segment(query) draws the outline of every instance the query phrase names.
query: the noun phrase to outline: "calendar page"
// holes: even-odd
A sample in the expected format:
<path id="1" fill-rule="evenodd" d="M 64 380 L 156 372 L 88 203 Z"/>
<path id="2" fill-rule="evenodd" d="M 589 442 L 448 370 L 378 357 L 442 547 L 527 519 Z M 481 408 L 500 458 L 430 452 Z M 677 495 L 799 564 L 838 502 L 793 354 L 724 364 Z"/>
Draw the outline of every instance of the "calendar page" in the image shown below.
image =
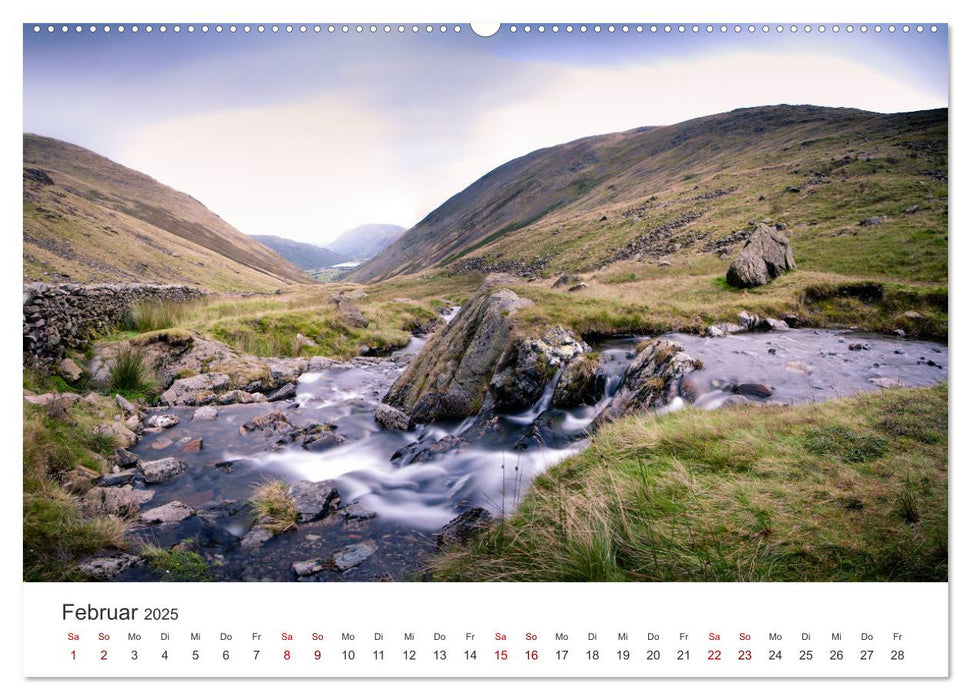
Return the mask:
<path id="1" fill-rule="evenodd" d="M 57 22 L 43 13 L 22 23 L 23 676 L 30 679 L 367 679 L 948 678 L 949 666 L 949 26 L 938 16 L 846 22 L 652 21 L 645 7 L 621 21 L 406 21 L 401 7 L 382 21 L 328 21 L 322 6 L 302 18 L 246 22 L 227 14 L 160 22 L 70 13 Z"/>

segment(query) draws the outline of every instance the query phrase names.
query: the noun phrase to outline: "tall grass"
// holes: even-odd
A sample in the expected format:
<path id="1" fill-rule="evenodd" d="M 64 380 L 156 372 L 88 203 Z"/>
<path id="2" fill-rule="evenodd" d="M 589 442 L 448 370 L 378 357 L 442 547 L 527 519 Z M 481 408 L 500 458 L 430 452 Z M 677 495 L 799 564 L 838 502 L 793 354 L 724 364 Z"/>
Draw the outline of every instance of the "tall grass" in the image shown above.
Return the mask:
<path id="1" fill-rule="evenodd" d="M 590 448 L 538 477 L 515 513 L 476 540 L 441 553 L 430 565 L 431 578 L 446 580 L 764 581 L 948 580 L 947 434 L 947 386 L 889 391 L 803 407 L 741 407 L 710 412 L 688 410 L 658 417 L 647 415 L 617 422 L 595 435 Z"/>
<path id="2" fill-rule="evenodd" d="M 141 303 L 133 305 L 129 310 L 124 324 L 127 330 L 142 332 L 148 332 L 168 329 L 178 327 L 185 319 L 189 317 L 197 304 L 190 304 L 179 302 L 161 301 L 163 302 Z"/>
<path id="3" fill-rule="evenodd" d="M 109 363 L 109 389 L 116 393 L 124 395 L 130 398 L 142 396 L 156 387 L 156 382 L 148 362 L 147 354 L 143 348 L 129 343 L 125 343 L 119 346 Z"/>

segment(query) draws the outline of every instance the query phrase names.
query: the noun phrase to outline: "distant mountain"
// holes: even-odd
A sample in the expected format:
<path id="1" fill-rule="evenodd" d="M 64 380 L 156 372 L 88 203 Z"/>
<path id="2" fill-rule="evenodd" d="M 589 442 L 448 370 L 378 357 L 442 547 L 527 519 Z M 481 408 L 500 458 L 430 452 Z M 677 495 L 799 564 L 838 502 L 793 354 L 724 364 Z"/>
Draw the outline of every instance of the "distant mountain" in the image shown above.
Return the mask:
<path id="1" fill-rule="evenodd" d="M 328 248 L 271 235 L 255 235 L 251 237 L 277 253 L 301 269 L 307 271 L 330 266 L 347 261 L 349 256 L 334 251 Z"/>
<path id="2" fill-rule="evenodd" d="M 100 282 L 152 282 L 193 284 L 216 291 L 270 291 L 288 284 L 311 281 L 302 271 L 266 247 L 239 232 L 192 197 L 168 187 L 147 176 L 80 147 L 47 137 L 23 134 L 23 281 L 91 283 Z"/>
<path id="3" fill-rule="evenodd" d="M 884 177 L 901 184 L 947 179 L 947 109 L 891 114 L 812 106 L 779 105 L 741 109 L 667 126 L 647 126 L 624 132 L 593 136 L 532 152 L 498 167 L 440 205 L 377 256 L 353 270 L 345 279 L 355 282 L 373 282 L 437 267 L 458 271 L 510 271 L 529 277 L 561 271 L 591 271 L 627 259 L 659 259 L 676 251 L 705 253 L 738 243 L 732 236 L 754 219 L 828 223 L 835 228 L 813 224 L 806 235 L 829 242 L 834 231 L 870 216 L 883 216 L 894 209 L 870 191 Z"/>
<path id="4" fill-rule="evenodd" d="M 400 226 L 389 224 L 364 224 L 345 232 L 328 246 L 332 250 L 346 256 L 345 260 L 357 260 L 361 261 L 370 259 L 382 252 L 398 238 L 406 229 Z"/>

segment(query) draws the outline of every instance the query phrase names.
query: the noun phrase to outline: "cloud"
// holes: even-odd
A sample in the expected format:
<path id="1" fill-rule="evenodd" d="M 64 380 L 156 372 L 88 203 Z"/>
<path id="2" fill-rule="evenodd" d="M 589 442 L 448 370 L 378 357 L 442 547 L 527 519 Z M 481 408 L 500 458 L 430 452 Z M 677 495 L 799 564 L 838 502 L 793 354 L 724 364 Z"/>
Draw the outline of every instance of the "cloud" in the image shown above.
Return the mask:
<path id="1" fill-rule="evenodd" d="M 830 54 L 739 53 L 615 66 L 583 67 L 479 57 L 468 66 L 433 70 L 426 54 L 380 70 L 384 57 L 372 56 L 364 63 L 347 67 L 328 94 L 270 106 L 213 110 L 138 126 L 127 133 L 120 160 L 194 196 L 246 233 L 276 235 L 321 243 L 362 222 L 383 222 L 410 225 L 488 171 L 529 151 L 586 136 L 648 125 L 668 124 L 746 106 L 785 103 L 848 106 L 877 111 L 903 111 L 940 106 L 940 100 L 918 87 L 861 63 Z"/>

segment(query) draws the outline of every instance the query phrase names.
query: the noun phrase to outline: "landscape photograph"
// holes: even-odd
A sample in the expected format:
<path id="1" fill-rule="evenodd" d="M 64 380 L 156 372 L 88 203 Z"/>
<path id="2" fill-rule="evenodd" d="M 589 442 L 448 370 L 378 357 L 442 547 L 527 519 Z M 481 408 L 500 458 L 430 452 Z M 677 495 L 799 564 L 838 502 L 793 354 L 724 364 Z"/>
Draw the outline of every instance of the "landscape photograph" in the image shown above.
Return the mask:
<path id="1" fill-rule="evenodd" d="M 195 24 L 23 26 L 23 568 L 25 581 L 382 582 L 396 581 L 821 582 L 948 581 L 948 153 L 948 33 L 946 25 L 661 25 L 633 24 L 506 24 L 476 33 L 470 25 Z"/>

